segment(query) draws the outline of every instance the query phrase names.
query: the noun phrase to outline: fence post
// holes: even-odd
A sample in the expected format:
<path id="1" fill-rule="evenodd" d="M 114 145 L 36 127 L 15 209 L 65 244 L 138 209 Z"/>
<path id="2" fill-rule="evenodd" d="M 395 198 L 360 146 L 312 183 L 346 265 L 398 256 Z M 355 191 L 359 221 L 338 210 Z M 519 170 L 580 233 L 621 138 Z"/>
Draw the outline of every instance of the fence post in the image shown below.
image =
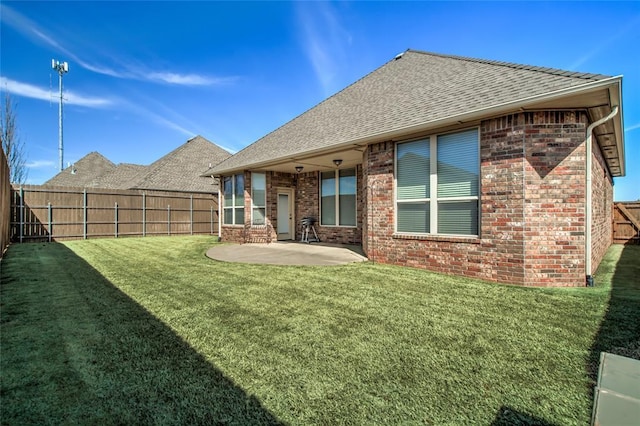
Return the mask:
<path id="1" fill-rule="evenodd" d="M 118 236 L 118 204 L 119 203 L 115 202 L 115 221 L 114 225 L 115 233 L 115 238 L 119 237 Z"/>
<path id="2" fill-rule="evenodd" d="M 190 198 L 190 235 L 193 235 L 193 196 L 191 193 Z"/>
<path id="3" fill-rule="evenodd" d="M 144 191 L 142 194 L 142 237 L 146 236 L 146 194 Z"/>
<path id="4" fill-rule="evenodd" d="M 213 206 L 211 206 L 210 226 L 210 232 L 212 236 L 213 234 L 213 227 L 214 217 Z"/>
<path id="5" fill-rule="evenodd" d="M 48 204 L 48 226 L 49 232 L 48 241 L 51 242 L 52 240 L 53 229 L 52 216 L 52 206 L 50 202 Z"/>
<path id="6" fill-rule="evenodd" d="M 87 192 L 86 187 L 83 191 L 83 239 L 87 240 Z"/>
<path id="7" fill-rule="evenodd" d="M 19 234 L 19 240 L 21 244 L 23 242 L 24 228 L 24 190 L 22 186 L 21 186 L 19 191 L 20 197 L 20 213 Z"/>
<path id="8" fill-rule="evenodd" d="M 170 228 L 171 224 L 170 219 L 170 206 L 169 204 L 167 208 L 168 218 L 168 235 L 171 235 Z"/>

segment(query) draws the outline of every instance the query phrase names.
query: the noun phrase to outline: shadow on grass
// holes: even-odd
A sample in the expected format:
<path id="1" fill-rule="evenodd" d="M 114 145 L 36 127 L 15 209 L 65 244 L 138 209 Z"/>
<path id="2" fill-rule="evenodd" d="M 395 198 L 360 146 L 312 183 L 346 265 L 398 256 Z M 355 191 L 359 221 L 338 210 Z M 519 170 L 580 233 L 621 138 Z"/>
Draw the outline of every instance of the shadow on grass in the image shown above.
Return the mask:
<path id="1" fill-rule="evenodd" d="M 604 351 L 640 360 L 640 246 L 633 246 L 629 245 L 624 247 L 618 261 L 605 264 L 600 267 L 606 269 L 597 271 L 605 280 L 607 275 L 611 275 L 611 285 L 610 298 L 605 316 L 602 321 L 591 349 L 588 368 L 589 375 L 595 382 L 598 372 L 600 353 Z"/>
<path id="2" fill-rule="evenodd" d="M 3 424 L 43 424 L 48 423 L 87 424 L 279 424 L 278 419 L 264 408 L 258 400 L 241 389 L 163 323 L 118 289 L 87 263 L 62 244 L 25 244 L 12 246 L 0 265 L 1 317 L 0 396 L 2 400 L 0 415 Z"/>
<path id="3" fill-rule="evenodd" d="M 521 412 L 510 407 L 502 406 L 498 411 L 495 418 L 491 424 L 491 426 L 507 426 L 520 425 L 553 426 L 555 424 L 547 422 L 543 419 Z"/>

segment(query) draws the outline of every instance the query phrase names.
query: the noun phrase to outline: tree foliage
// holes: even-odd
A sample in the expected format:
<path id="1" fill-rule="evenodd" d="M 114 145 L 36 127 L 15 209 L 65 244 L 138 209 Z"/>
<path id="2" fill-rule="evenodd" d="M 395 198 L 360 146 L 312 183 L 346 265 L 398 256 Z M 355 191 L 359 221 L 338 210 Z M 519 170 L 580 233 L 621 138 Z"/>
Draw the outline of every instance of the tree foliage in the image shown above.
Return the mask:
<path id="1" fill-rule="evenodd" d="M 16 109 L 15 105 L 9 94 L 5 92 L 3 106 L 0 111 L 1 115 L 0 124 L 0 135 L 2 148 L 6 156 L 10 172 L 10 182 L 20 184 L 25 183 L 28 175 L 24 145 L 23 141 L 19 137 L 15 111 Z"/>

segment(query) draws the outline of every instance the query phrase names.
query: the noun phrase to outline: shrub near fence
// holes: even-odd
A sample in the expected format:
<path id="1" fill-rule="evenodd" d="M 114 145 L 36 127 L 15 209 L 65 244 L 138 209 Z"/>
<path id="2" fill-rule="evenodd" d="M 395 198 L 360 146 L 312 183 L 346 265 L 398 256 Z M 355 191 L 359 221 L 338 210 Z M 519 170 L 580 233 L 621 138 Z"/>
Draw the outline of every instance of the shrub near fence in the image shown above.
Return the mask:
<path id="1" fill-rule="evenodd" d="M 217 196 L 213 194 L 156 192 L 152 191 L 65 188 L 28 185 L 30 186 L 12 187 L 11 208 L 11 234 L 14 241 L 24 242 L 31 241 L 46 241 L 129 236 L 209 234 L 218 234 L 218 209 Z"/>
<path id="2" fill-rule="evenodd" d="M 2 258 L 5 249 L 9 243 L 10 239 L 10 227 L 11 215 L 10 211 L 11 199 L 11 194 L 10 173 L 8 163 L 3 149 L 0 149 L 1 154 L 0 157 L 0 258 Z"/>

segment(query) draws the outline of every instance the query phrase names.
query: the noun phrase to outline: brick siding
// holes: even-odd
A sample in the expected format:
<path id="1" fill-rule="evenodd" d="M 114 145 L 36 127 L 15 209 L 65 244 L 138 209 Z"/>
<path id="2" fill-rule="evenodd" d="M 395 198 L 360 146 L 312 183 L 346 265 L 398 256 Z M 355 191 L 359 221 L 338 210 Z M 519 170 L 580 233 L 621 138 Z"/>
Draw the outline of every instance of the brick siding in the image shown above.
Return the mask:
<path id="1" fill-rule="evenodd" d="M 593 150 L 594 160 L 592 164 L 592 263 L 592 269 L 591 273 L 594 274 L 598 267 L 607 250 L 613 241 L 613 181 L 611 176 L 608 171 L 605 161 L 599 146 L 593 138 Z"/>
<path id="2" fill-rule="evenodd" d="M 366 153 L 364 178 L 369 189 L 366 194 L 369 214 L 364 220 L 363 247 L 370 259 L 379 262 L 418 267 L 446 273 L 530 286 L 581 286 L 585 285 L 584 212 L 585 193 L 584 156 L 585 131 L 589 122 L 584 111 L 545 111 L 520 113 L 483 121 L 480 126 L 481 186 L 481 221 L 479 238 L 394 235 L 393 165 L 394 159 L 394 144 L 390 142 L 370 145 Z M 610 206 L 612 194 L 611 181 L 605 174 L 602 158 L 597 149 L 594 165 L 594 269 L 610 242 Z"/>

